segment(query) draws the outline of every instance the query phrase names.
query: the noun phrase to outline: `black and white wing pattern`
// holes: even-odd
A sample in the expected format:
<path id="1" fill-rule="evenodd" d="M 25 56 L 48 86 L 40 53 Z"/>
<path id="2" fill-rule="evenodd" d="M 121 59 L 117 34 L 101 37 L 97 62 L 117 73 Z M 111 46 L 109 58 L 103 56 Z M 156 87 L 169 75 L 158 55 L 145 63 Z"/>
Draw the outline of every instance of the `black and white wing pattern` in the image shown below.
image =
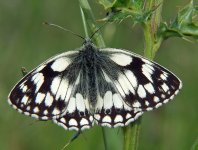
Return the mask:
<path id="1" fill-rule="evenodd" d="M 100 49 L 106 59 L 101 60 L 101 71 L 97 71 L 102 73 L 103 79 L 99 84 L 99 97 L 97 102 L 95 114 L 94 116 L 98 124 L 111 127 L 124 126 L 133 121 L 143 114 L 143 112 L 152 110 L 159 107 L 170 100 L 178 93 L 182 86 L 182 82 L 172 73 L 163 67 L 136 54 L 123 50 L 111 48 Z"/>
<path id="2" fill-rule="evenodd" d="M 77 56 L 74 61 L 75 61 L 73 65 L 74 65 L 73 69 L 75 69 L 79 70 L 78 75 L 78 79 L 74 89 L 72 95 L 70 99 L 67 107 L 66 110 L 67 113 L 59 118 L 52 120 L 56 123 L 66 129 L 73 130 L 82 130 L 90 128 L 94 123 L 94 120 L 93 115 L 90 109 L 90 102 L 88 98 L 89 91 L 88 86 L 87 72 L 85 67 L 81 61 L 79 61 L 81 56 Z"/>
<path id="3" fill-rule="evenodd" d="M 149 111 L 157 108 L 172 99 L 178 93 L 182 86 L 182 82 L 172 73 L 156 63 L 133 53 L 123 50 L 110 48 L 98 49 L 90 40 L 86 40 L 83 46 L 77 50 L 63 53 L 51 58 L 26 75 L 13 89 L 10 94 L 8 102 L 21 113 L 43 120 L 51 120 L 66 129 L 73 130 L 83 130 L 92 127 L 95 121 L 98 125 L 112 127 L 125 126 L 134 121 L 146 111 Z"/>
<path id="4" fill-rule="evenodd" d="M 54 122 L 62 126 L 66 129 L 74 129 L 78 130 L 82 128 L 89 128 L 92 124 L 93 120 L 90 116 L 89 111 L 89 107 L 79 92 L 77 88 L 80 81 L 80 74 L 79 76 L 81 66 L 74 62 L 80 51 L 69 51 L 51 58 L 43 63 L 35 69 L 29 73 L 14 87 L 9 96 L 8 102 L 13 108 L 18 110 L 20 113 L 37 118 L 41 120 L 54 120 Z"/>

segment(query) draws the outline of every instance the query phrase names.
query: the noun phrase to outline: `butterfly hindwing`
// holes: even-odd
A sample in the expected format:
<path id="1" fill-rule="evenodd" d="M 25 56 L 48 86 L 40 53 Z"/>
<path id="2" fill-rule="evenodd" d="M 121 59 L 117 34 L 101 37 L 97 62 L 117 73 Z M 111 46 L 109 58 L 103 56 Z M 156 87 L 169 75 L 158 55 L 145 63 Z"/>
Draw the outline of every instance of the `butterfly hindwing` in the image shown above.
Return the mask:
<path id="1" fill-rule="evenodd" d="M 114 78 L 118 75 L 114 74 L 114 77 L 110 78 L 109 74 L 113 75 L 112 72 L 110 73 L 106 70 L 109 70 L 104 66 L 107 66 L 111 68 L 111 70 L 117 69 L 114 65 L 107 61 L 110 60 L 104 57 L 106 56 L 102 56 L 102 60 L 100 60 L 100 66 L 97 68 L 96 73 L 96 77 L 98 85 L 97 90 L 98 88 L 97 95 L 97 102 L 95 106 L 94 118 L 97 124 L 101 125 L 102 126 L 107 126 L 111 127 L 124 126 L 135 120 L 140 116 L 141 116 L 143 112 L 135 108 L 130 107 L 126 104 L 118 90 L 114 85 L 115 81 Z"/>
<path id="2" fill-rule="evenodd" d="M 71 97 L 65 113 L 64 116 L 61 117 L 54 120 L 54 122 L 63 127 L 66 129 L 73 130 L 82 130 L 87 129 L 91 127 L 92 127 L 93 123 L 93 117 L 91 113 L 90 114 L 89 104 L 88 100 L 83 97 L 81 93 L 77 92 L 75 92 L 75 94 Z"/>
<path id="3" fill-rule="evenodd" d="M 65 115 L 61 117 L 54 120 L 54 122 L 66 129 L 73 130 L 82 130 L 90 128 L 93 125 L 94 121 L 93 116 L 90 111 L 90 104 L 88 98 L 88 89 L 87 82 L 86 73 L 82 67 L 80 73 L 79 71 L 78 81 L 75 86 L 75 88 L 67 106 L 65 111 Z M 79 64 L 80 67 L 81 66 L 83 64 Z"/>

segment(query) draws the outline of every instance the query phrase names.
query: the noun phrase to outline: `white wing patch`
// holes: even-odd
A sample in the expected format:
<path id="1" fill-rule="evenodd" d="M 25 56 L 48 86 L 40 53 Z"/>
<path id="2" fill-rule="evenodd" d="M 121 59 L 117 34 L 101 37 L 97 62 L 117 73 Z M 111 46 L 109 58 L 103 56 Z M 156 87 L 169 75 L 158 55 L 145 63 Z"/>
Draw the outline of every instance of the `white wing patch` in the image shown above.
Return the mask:
<path id="1" fill-rule="evenodd" d="M 59 85 L 58 83 L 58 89 L 56 91 L 56 97 L 55 98 L 57 99 L 61 98 L 59 99 L 64 100 L 66 96 L 69 84 L 68 80 L 63 78 L 62 79 L 60 83 Z"/>
<path id="2" fill-rule="evenodd" d="M 73 113 L 76 109 L 76 98 L 72 97 L 69 102 L 67 108 L 68 113 Z"/>
<path id="3" fill-rule="evenodd" d="M 142 85 L 139 85 L 139 86 L 137 90 L 138 96 L 141 98 L 145 98 L 146 96 L 146 92 Z"/>
<path id="4" fill-rule="evenodd" d="M 103 105 L 104 109 L 111 109 L 113 106 L 113 102 L 112 97 L 113 99 L 112 92 L 111 91 L 107 91 L 104 96 L 104 104 Z"/>
<path id="5" fill-rule="evenodd" d="M 114 60 L 113 61 L 121 66 L 125 66 L 130 64 L 132 61 L 132 57 L 129 56 L 124 54 L 119 54 L 121 53 L 118 54 L 114 53 L 116 54 L 111 54 L 110 59 Z"/>
<path id="6" fill-rule="evenodd" d="M 45 105 L 48 107 L 50 107 L 52 105 L 53 101 L 53 96 L 48 92 L 46 95 L 45 101 Z"/>
<path id="7" fill-rule="evenodd" d="M 24 95 L 24 96 L 21 101 L 22 104 L 27 104 L 28 100 L 28 96 Z"/>
<path id="8" fill-rule="evenodd" d="M 61 57 L 61 58 L 56 59 L 51 66 L 51 67 L 53 70 L 54 71 L 63 72 L 68 66 L 69 65 L 71 64 L 71 60 L 65 57 Z"/>
<path id="9" fill-rule="evenodd" d="M 42 85 L 44 81 L 44 77 L 42 73 L 36 73 L 32 78 L 32 80 L 36 86 L 36 87 L 35 93 L 37 93 L 40 88 Z M 24 89 L 24 91 L 25 91 L 25 90 Z"/>
<path id="10" fill-rule="evenodd" d="M 137 78 L 135 76 L 132 71 L 128 70 L 125 70 L 124 72 L 129 81 L 133 87 L 134 88 L 136 89 L 138 84 L 137 82 Z"/>
<path id="11" fill-rule="evenodd" d="M 119 94 L 115 93 L 114 95 L 113 93 L 113 103 L 115 108 L 118 109 L 122 109 L 123 107 L 123 103 L 122 99 Z"/>
<path id="12" fill-rule="evenodd" d="M 151 83 L 147 83 L 149 84 L 144 85 L 144 87 L 150 94 L 154 94 L 155 92 L 153 85 Z"/>
<path id="13" fill-rule="evenodd" d="M 151 76 L 153 72 L 145 63 L 142 67 L 142 73 L 148 78 L 146 79 L 150 79 L 148 80 L 153 83 L 152 77 Z"/>
<path id="14" fill-rule="evenodd" d="M 38 93 L 36 97 L 35 102 L 37 104 L 41 104 L 43 101 L 45 97 L 45 94 L 43 93 Z"/>
<path id="15" fill-rule="evenodd" d="M 76 105 L 78 111 L 84 112 L 85 110 L 86 109 L 87 109 L 85 104 L 85 100 L 81 94 L 79 93 L 77 93 L 76 96 L 76 103 L 77 107 Z"/>

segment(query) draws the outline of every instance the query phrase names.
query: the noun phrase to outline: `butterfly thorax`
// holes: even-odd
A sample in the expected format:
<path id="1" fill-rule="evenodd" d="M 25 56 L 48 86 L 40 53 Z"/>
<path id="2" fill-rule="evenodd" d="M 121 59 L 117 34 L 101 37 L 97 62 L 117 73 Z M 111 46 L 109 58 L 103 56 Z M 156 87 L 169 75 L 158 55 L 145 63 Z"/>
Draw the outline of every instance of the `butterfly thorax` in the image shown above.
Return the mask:
<path id="1" fill-rule="evenodd" d="M 81 52 L 82 57 L 85 59 L 86 63 L 93 64 L 97 56 L 98 51 L 98 47 L 97 49 L 94 44 L 90 41 L 86 41 L 84 44 L 82 49 Z"/>
<path id="2" fill-rule="evenodd" d="M 95 106 L 97 101 L 97 77 L 96 79 L 97 71 L 97 63 L 99 55 L 99 50 L 95 46 L 90 40 L 86 41 L 85 42 L 81 51 L 80 50 L 80 55 L 82 62 L 81 62 L 83 67 L 82 68 L 83 76 L 86 76 L 87 83 L 86 81 L 85 85 L 86 83 L 87 94 L 86 96 L 90 103 L 90 107 L 91 106 L 93 110 Z"/>

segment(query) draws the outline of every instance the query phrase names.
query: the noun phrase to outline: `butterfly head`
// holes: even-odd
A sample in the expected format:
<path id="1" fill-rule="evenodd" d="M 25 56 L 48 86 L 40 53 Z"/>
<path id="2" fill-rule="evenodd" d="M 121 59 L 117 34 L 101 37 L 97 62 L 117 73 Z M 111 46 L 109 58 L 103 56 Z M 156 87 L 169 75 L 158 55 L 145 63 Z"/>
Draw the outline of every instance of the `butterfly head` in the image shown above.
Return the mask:
<path id="1" fill-rule="evenodd" d="M 89 38 L 85 38 L 85 40 L 83 44 L 84 45 L 88 45 L 93 44 L 92 40 Z"/>
<path id="2" fill-rule="evenodd" d="M 86 49 L 94 48 L 95 46 L 90 38 L 85 38 L 85 42 L 84 40 L 83 45 L 85 48 Z"/>

